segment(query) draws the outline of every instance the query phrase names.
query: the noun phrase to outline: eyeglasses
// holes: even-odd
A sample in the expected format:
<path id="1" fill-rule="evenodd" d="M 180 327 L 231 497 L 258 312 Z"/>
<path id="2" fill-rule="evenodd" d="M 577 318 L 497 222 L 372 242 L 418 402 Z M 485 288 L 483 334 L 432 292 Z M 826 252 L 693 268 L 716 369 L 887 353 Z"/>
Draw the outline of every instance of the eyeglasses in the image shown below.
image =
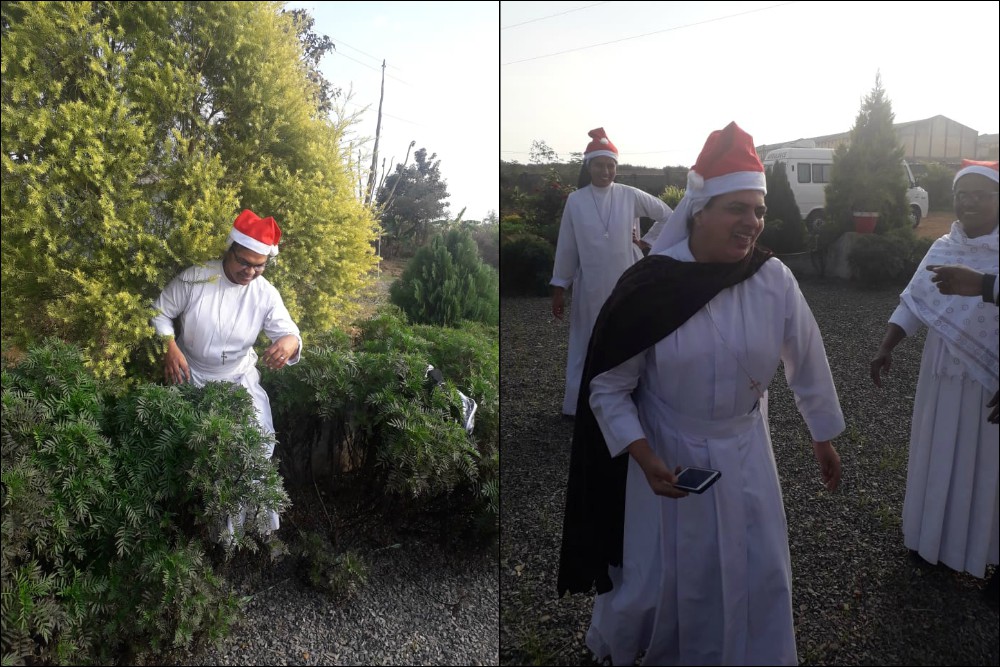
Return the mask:
<path id="1" fill-rule="evenodd" d="M 240 257 L 235 251 L 231 250 L 230 253 L 241 266 L 245 268 L 250 269 L 258 273 L 264 272 L 268 265 L 268 261 L 258 264 L 253 264 Z"/>
<path id="2" fill-rule="evenodd" d="M 955 200 L 961 202 L 978 203 L 998 196 L 998 191 L 973 190 L 971 191 L 958 191 L 954 192 L 954 196 Z"/>

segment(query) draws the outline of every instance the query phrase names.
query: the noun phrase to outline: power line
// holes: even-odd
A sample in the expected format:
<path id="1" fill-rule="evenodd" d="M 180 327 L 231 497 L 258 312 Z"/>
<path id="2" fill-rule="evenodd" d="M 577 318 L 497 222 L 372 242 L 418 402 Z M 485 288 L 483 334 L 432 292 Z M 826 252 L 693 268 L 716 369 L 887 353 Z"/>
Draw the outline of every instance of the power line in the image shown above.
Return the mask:
<path id="1" fill-rule="evenodd" d="M 341 44 L 366 56 L 379 63 L 384 59 L 382 59 L 371 55 L 345 42 L 336 38 L 337 37 L 329 36 L 334 42 L 336 44 Z M 393 69 L 400 69 L 394 66 L 388 65 L 387 66 Z"/>
<path id="2" fill-rule="evenodd" d="M 795 3 L 793 2 L 785 2 L 779 4 L 715 18 L 688 24 L 642 34 L 601 43 L 574 48 L 559 52 L 532 57 L 500 64 L 502 66 L 515 64 L 552 57 L 569 53 L 612 44 L 664 33 L 719 21 L 772 9 Z"/>
<path id="3" fill-rule="evenodd" d="M 381 68 L 372 66 L 345 54 L 334 51 L 335 54 L 348 59 L 374 71 L 379 72 Z M 409 83 L 396 77 L 391 74 L 386 74 L 387 77 L 409 86 Z"/>
<path id="4" fill-rule="evenodd" d="M 501 27 L 501 30 L 504 30 L 555 17 L 590 8 L 604 4 L 607 4 L 606 0 L 605 2 L 599 2 L 589 5 L 551 15 L 538 18 L 532 19 L 508 26 Z"/>

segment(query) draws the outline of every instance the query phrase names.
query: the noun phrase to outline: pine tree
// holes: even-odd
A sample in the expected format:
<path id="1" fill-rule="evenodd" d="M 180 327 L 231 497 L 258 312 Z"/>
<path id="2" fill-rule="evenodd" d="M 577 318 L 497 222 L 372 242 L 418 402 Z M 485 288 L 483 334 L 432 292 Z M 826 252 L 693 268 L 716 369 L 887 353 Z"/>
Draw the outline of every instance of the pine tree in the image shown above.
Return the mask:
<path id="1" fill-rule="evenodd" d="M 498 323 L 499 309 L 499 287 L 497 272 L 480 260 L 475 242 L 466 230 L 457 229 L 433 237 L 428 245 L 421 247 L 407 265 L 402 275 L 390 288 L 390 301 L 401 308 L 414 323 L 452 326 L 465 319 L 492 324 Z"/>
<path id="2" fill-rule="evenodd" d="M 890 101 L 882 85 L 881 76 L 877 74 L 874 88 L 865 98 L 850 133 L 850 141 L 846 147 L 842 145 L 835 151 L 831 180 L 826 189 L 826 202 L 828 218 L 833 224 L 827 235 L 834 231 L 841 232 L 851 228 L 851 214 L 855 211 L 872 211 L 881 214 L 876 232 L 881 233 L 909 226 L 906 192 L 907 186 L 901 166 L 904 151 L 893 128 L 894 116 Z"/>

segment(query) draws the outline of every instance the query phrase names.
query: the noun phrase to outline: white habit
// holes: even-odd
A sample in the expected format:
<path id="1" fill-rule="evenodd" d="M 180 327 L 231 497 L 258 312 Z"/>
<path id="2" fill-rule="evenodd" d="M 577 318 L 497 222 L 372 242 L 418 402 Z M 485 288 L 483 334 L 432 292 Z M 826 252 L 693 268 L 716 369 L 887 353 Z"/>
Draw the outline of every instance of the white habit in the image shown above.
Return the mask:
<path id="1" fill-rule="evenodd" d="M 551 285 L 568 289 L 572 286 L 572 299 L 565 390 L 562 413 L 575 416 L 581 378 L 591 332 L 600 310 L 622 273 L 643 256 L 632 240 L 633 230 L 639 230 L 639 216 L 666 221 L 672 210 L 659 199 L 630 186 L 613 183 L 608 187 L 600 188 L 590 185 L 573 192 L 567 198 L 560 226 Z"/>
<path id="2" fill-rule="evenodd" d="M 611 656 L 613 664 L 630 664 L 645 650 L 644 665 L 798 664 L 793 627 L 790 560 L 785 513 L 768 427 L 766 388 L 782 361 L 798 407 L 815 441 L 832 440 L 845 426 L 819 328 L 789 269 L 772 257 L 752 277 L 720 293 L 678 329 L 652 347 L 591 381 L 591 404 L 612 456 L 629 456 L 626 446 L 643 436 L 672 471 L 676 465 L 712 468 L 723 472 L 718 482 L 703 494 L 675 500 L 654 495 L 639 465 L 630 456 L 626 492 L 623 567 L 610 569 L 614 590 L 597 596 L 587 643 L 598 657 Z M 662 252 L 681 261 L 693 261 L 686 239 Z"/>
<path id="3" fill-rule="evenodd" d="M 152 321 L 158 335 L 176 335 L 176 342 L 185 356 L 191 372 L 192 383 L 200 388 L 210 381 L 227 381 L 245 386 L 252 398 L 260 426 L 270 438 L 266 456 L 271 457 L 274 446 L 274 430 L 268 396 L 260 384 L 260 375 L 255 365 L 258 357 L 253 347 L 262 329 L 271 342 L 291 333 L 299 339 L 299 351 L 287 363 L 291 365 L 300 361 L 302 342 L 298 327 L 292 320 L 278 292 L 262 275 L 245 286 L 233 283 L 226 276 L 220 259 L 201 265 L 188 268 L 168 284 L 154 304 L 158 312 Z M 180 335 L 175 334 L 174 318 L 180 320 Z M 277 529 L 277 515 L 271 512 L 272 529 Z"/>
<path id="4" fill-rule="evenodd" d="M 909 337 L 928 325 L 914 404 L 903 519 L 904 544 L 931 563 L 940 562 L 957 571 L 966 571 L 982 579 L 987 565 L 1000 562 L 1000 446 L 1000 426 L 987 422 L 988 408 L 984 407 L 998 389 L 998 312 L 997 306 L 975 297 L 941 295 L 924 266 L 928 264 L 962 264 L 986 273 L 998 274 L 998 231 L 969 240 L 959 222 L 954 222 L 950 233 L 935 241 L 915 273 L 889 321 L 902 327 Z"/>

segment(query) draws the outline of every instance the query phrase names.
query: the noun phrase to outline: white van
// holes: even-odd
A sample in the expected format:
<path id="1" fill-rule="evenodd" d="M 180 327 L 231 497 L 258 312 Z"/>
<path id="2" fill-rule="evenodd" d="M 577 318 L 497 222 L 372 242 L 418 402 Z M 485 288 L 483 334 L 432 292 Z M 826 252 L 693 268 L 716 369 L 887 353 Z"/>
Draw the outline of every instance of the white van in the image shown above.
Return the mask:
<path id="1" fill-rule="evenodd" d="M 780 160 L 784 165 L 790 186 L 803 219 L 810 230 L 816 230 L 824 221 L 825 195 L 825 187 L 829 182 L 832 169 L 834 149 L 825 148 L 787 147 L 770 151 L 765 157 L 763 163 L 767 168 Z M 916 184 L 908 163 L 904 160 L 902 164 L 909 186 L 906 194 L 915 228 L 927 214 L 929 205 L 928 193 Z"/>

